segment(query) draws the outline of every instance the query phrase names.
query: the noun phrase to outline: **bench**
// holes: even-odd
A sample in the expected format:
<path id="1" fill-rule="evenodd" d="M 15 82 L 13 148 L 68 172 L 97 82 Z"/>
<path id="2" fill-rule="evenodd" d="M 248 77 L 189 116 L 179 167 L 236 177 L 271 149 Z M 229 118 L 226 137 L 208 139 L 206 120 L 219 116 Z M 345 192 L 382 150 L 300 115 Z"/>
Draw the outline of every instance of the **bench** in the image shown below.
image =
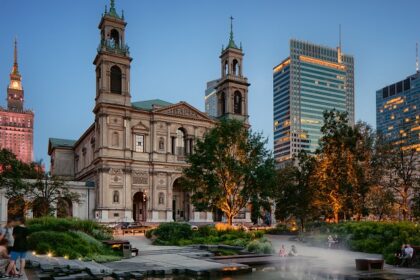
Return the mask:
<path id="1" fill-rule="evenodd" d="M 382 271 L 384 264 L 384 260 L 382 259 L 355 259 L 356 265 L 356 269 L 359 270 L 366 270 L 370 271 L 373 269 L 381 269 Z"/>

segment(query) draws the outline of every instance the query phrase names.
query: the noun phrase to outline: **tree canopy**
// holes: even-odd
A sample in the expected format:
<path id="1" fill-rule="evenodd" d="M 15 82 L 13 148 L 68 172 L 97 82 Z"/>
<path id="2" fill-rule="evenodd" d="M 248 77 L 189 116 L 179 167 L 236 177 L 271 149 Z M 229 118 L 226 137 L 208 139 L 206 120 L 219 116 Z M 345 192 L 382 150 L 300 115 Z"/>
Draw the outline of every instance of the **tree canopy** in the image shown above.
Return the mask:
<path id="1" fill-rule="evenodd" d="M 222 119 L 215 127 L 208 131 L 202 140 L 198 140 L 193 153 L 187 159 L 190 166 L 184 169 L 184 181 L 186 186 L 192 193 L 191 199 L 197 210 L 202 211 L 217 208 L 225 213 L 228 223 L 232 225 L 232 219 L 253 200 L 261 203 L 268 202 L 276 181 L 276 175 L 273 156 L 265 146 L 267 141 L 262 138 L 261 134 L 251 132 L 242 122 L 236 120 Z"/>

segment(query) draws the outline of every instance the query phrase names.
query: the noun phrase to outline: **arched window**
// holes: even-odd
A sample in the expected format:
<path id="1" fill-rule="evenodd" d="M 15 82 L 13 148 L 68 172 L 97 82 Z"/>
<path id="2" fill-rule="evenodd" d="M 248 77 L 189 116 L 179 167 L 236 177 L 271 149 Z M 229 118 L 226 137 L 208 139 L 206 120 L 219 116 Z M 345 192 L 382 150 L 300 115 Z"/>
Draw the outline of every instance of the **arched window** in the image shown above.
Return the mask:
<path id="1" fill-rule="evenodd" d="M 113 65 L 110 70 L 111 78 L 110 85 L 112 94 L 113 93 L 121 94 L 122 92 L 122 74 L 121 69 L 117 66 Z"/>
<path id="2" fill-rule="evenodd" d="M 226 96 L 224 92 L 223 91 L 220 97 L 220 104 L 221 110 L 220 108 L 221 115 L 225 114 L 226 112 Z"/>
<path id="3" fill-rule="evenodd" d="M 161 137 L 159 139 L 159 150 L 163 151 L 164 149 L 164 139 L 165 138 Z"/>
<path id="4" fill-rule="evenodd" d="M 112 143 L 111 141 L 112 146 L 116 147 L 119 146 L 119 136 L 118 132 L 113 132 L 112 135 Z"/>
<path id="5" fill-rule="evenodd" d="M 226 76 L 227 75 L 229 71 L 228 70 L 228 63 L 229 62 L 225 61 L 224 66 L 224 76 Z"/>
<path id="6" fill-rule="evenodd" d="M 164 204 L 164 194 L 165 193 L 161 192 L 159 194 L 158 200 L 158 204 Z"/>
<path id="7" fill-rule="evenodd" d="M 234 95 L 234 113 L 237 114 L 242 114 L 242 96 L 240 92 L 238 91 L 236 91 Z"/>
<path id="8" fill-rule="evenodd" d="M 181 156 L 185 154 L 185 133 L 183 129 L 181 128 L 180 127 L 177 131 L 176 145 L 176 149 L 177 155 L 181 155 Z"/>
<path id="9" fill-rule="evenodd" d="M 119 191 L 114 191 L 113 194 L 113 203 L 119 203 Z"/>
<path id="10" fill-rule="evenodd" d="M 111 41 L 112 39 L 115 47 L 119 46 L 120 40 L 119 33 L 116 29 L 112 29 L 110 33 Z"/>
<path id="11" fill-rule="evenodd" d="M 232 67 L 233 75 L 237 75 L 235 76 L 239 75 L 239 64 L 237 60 L 235 58 L 232 63 Z"/>

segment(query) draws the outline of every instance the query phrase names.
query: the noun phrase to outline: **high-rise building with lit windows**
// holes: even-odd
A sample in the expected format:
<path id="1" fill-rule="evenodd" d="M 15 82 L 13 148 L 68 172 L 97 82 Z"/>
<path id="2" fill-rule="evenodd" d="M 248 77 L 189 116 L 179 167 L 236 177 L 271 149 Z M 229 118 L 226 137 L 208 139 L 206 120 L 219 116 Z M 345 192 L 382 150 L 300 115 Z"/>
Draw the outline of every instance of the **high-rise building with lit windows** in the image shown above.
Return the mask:
<path id="1" fill-rule="evenodd" d="M 17 55 L 17 42 L 15 39 L 14 54 L 14 62 L 10 76 L 9 86 L 7 88 L 7 108 L 0 107 L 0 149 L 7 149 L 14 153 L 18 159 L 24 162 L 29 163 L 33 161 L 33 131 L 34 113 L 30 110 L 24 108 L 24 92 L 22 84 L 22 77 L 19 71 Z"/>
<path id="2" fill-rule="evenodd" d="M 341 47 L 332 48 L 292 39 L 290 43 L 290 55 L 273 69 L 273 100 L 274 140 L 274 155 L 279 167 L 290 161 L 301 149 L 313 154 L 318 147 L 321 134 L 320 129 L 323 124 L 323 111 L 334 109 L 348 112 L 349 124 L 354 125 L 354 56 L 342 54 Z"/>
<path id="3" fill-rule="evenodd" d="M 420 113 L 420 71 L 415 74 L 410 76 L 405 79 L 387 86 L 381 89 L 376 91 L 376 111 L 377 131 L 386 137 L 392 142 L 401 144 L 403 148 L 413 148 L 420 151 L 420 127 L 419 123 Z"/>

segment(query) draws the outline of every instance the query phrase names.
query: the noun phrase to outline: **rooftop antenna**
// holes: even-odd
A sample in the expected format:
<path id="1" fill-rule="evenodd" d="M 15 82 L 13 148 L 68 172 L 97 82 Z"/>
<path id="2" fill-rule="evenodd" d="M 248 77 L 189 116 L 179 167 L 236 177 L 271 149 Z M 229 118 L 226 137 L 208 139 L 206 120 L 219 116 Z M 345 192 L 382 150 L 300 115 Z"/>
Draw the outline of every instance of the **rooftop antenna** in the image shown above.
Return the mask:
<path id="1" fill-rule="evenodd" d="M 416 73 L 419 73 L 419 60 L 418 45 L 418 41 L 416 44 Z"/>
<path id="2" fill-rule="evenodd" d="M 338 63 L 342 63 L 342 51 L 341 46 L 342 48 L 341 39 L 341 24 L 339 24 L 339 44 L 337 48 L 337 59 Z"/>
<path id="3" fill-rule="evenodd" d="M 339 24 L 339 46 L 340 50 L 342 46 L 341 37 L 341 24 Z"/>

